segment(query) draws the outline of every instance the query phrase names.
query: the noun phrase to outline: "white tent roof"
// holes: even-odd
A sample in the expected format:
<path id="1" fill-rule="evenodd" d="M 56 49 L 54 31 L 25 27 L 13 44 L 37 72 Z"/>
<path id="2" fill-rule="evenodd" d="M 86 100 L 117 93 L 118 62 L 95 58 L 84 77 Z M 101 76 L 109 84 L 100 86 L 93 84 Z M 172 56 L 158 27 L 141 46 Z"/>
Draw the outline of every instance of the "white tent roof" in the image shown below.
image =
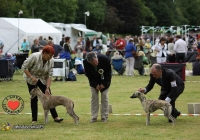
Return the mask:
<path id="1" fill-rule="evenodd" d="M 44 21 L 40 19 L 20 18 L 0 18 L 0 39 L 3 40 L 4 44 L 4 52 L 6 52 L 8 51 L 12 53 L 17 53 L 18 51 L 18 47 L 21 47 L 21 43 L 22 43 L 24 38 L 28 40 L 31 45 L 32 43 L 35 38 L 39 38 L 39 36 L 44 36 L 42 37 L 48 38 L 48 36 L 51 36 L 53 39 L 54 43 L 58 44 L 61 39 L 62 35 L 61 31 L 53 27 Z"/>
<path id="2" fill-rule="evenodd" d="M 4 20 L 9 24 L 10 24 L 15 27 L 18 28 L 18 26 L 20 30 L 30 35 L 31 34 L 35 35 L 36 34 L 49 34 L 47 33 L 52 34 L 52 33 L 55 34 L 60 34 L 61 32 L 44 21 L 40 19 L 36 19 L 20 18 L 0 18 Z"/>

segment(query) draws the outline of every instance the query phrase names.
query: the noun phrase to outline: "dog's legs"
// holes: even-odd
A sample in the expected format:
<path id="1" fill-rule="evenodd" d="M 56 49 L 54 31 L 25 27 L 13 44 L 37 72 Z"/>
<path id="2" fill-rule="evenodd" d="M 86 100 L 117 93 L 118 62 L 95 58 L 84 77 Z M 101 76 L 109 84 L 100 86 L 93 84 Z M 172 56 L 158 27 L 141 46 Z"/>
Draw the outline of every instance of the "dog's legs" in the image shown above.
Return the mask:
<path id="1" fill-rule="evenodd" d="M 44 124 L 47 124 L 48 120 L 48 114 L 49 110 L 47 109 L 48 110 L 44 110 L 44 116 L 45 118 L 44 121 L 45 119 Z"/>
<path id="2" fill-rule="evenodd" d="M 165 105 L 163 109 L 164 113 L 164 116 L 172 121 L 172 126 L 174 126 L 176 120 L 171 114 L 172 110 L 172 106 L 170 105 L 171 106 L 166 105 L 166 107 Z"/>
<path id="3" fill-rule="evenodd" d="M 68 114 L 73 118 L 76 125 L 78 124 L 79 117 L 75 114 L 74 109 L 74 103 L 72 102 L 70 107 L 68 106 L 66 107 L 67 111 Z"/>
<path id="4" fill-rule="evenodd" d="M 150 112 L 146 113 L 146 125 L 147 127 L 150 123 Z"/>

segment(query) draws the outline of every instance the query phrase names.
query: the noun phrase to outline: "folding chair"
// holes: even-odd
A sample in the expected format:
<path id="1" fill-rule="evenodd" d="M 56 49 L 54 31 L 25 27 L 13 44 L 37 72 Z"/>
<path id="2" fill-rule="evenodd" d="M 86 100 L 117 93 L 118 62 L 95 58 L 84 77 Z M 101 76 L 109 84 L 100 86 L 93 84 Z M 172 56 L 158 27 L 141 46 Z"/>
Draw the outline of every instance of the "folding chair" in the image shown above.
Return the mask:
<path id="1" fill-rule="evenodd" d="M 124 71 L 125 71 L 125 67 L 123 65 L 123 59 L 112 59 L 112 65 L 114 70 L 117 71 L 119 75 L 123 75 Z"/>

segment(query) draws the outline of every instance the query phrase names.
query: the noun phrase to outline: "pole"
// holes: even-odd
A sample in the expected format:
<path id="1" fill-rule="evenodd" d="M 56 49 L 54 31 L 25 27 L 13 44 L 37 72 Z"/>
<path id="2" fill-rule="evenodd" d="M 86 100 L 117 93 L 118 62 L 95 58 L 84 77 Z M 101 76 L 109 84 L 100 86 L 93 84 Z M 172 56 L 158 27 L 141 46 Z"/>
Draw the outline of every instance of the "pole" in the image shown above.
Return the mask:
<path id="1" fill-rule="evenodd" d="M 186 24 L 185 26 L 185 40 L 188 45 L 188 43 L 186 37 L 187 32 L 186 28 Z"/>
<path id="2" fill-rule="evenodd" d="M 142 34 L 141 35 L 143 39 L 143 24 L 142 26 Z"/>
<path id="3" fill-rule="evenodd" d="M 18 54 L 20 52 L 19 47 L 19 22 L 20 14 L 18 14 Z"/>
<path id="4" fill-rule="evenodd" d="M 153 27 L 153 46 L 154 44 L 154 25 Z"/>
<path id="5" fill-rule="evenodd" d="M 85 27 L 86 25 L 86 13 L 85 15 Z"/>

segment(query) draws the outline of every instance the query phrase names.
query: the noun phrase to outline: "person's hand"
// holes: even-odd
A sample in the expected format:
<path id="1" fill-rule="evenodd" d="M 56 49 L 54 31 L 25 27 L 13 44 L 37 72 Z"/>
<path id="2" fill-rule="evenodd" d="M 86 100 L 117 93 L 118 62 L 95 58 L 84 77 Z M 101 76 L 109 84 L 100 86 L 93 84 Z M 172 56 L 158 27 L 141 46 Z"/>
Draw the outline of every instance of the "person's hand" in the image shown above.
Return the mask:
<path id="1" fill-rule="evenodd" d="M 105 87 L 102 83 L 100 86 L 100 90 L 104 89 Z"/>
<path id="2" fill-rule="evenodd" d="M 38 81 L 38 79 L 37 78 L 33 76 L 32 78 L 31 76 L 31 81 L 35 83 L 39 82 Z"/>
<path id="3" fill-rule="evenodd" d="M 145 89 L 140 87 L 138 90 L 139 92 L 143 92 L 144 94 L 145 90 Z"/>
<path id="4" fill-rule="evenodd" d="M 96 90 L 100 91 L 100 85 L 97 85 L 96 88 Z"/>
<path id="5" fill-rule="evenodd" d="M 46 88 L 45 93 L 45 95 L 50 95 L 50 93 L 49 88 Z"/>

